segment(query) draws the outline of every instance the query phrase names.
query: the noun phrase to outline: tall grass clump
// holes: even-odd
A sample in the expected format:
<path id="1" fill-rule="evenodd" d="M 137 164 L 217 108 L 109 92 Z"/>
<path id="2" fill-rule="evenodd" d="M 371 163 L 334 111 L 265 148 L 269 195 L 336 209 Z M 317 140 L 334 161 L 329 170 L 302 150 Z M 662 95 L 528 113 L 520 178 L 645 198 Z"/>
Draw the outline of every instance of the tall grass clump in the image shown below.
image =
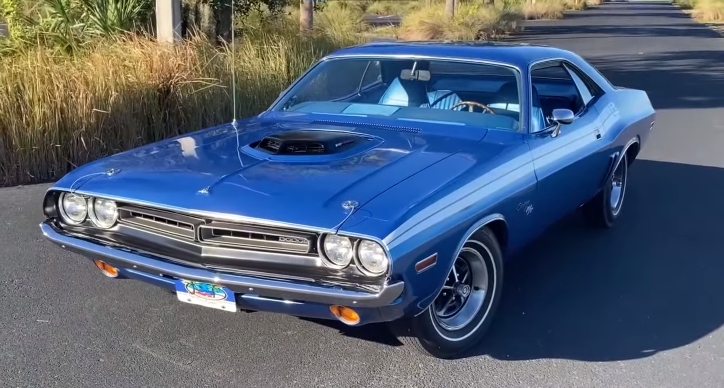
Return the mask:
<path id="1" fill-rule="evenodd" d="M 563 13 L 566 9 L 566 2 L 555 0 L 539 0 L 533 3 L 526 2 L 521 5 L 522 12 L 526 20 L 539 19 L 558 19 L 563 18 Z M 572 1 L 571 4 L 575 4 Z"/>
<path id="2" fill-rule="evenodd" d="M 423 3 L 420 1 L 374 1 L 376 2 L 371 2 L 365 11 L 369 14 L 382 15 L 405 15 L 420 8 Z"/>
<path id="3" fill-rule="evenodd" d="M 678 5 L 679 5 L 679 7 L 685 10 L 689 10 L 694 8 L 695 2 L 694 0 L 675 0 L 674 3 Z"/>
<path id="4" fill-rule="evenodd" d="M 339 47 L 355 43 L 354 36 L 338 35 L 331 37 L 327 35 L 299 36 L 298 25 L 286 29 L 282 23 L 276 30 L 250 29 L 237 41 L 235 66 L 232 70 L 231 51 L 227 48 L 218 48 L 204 38 L 195 38 L 178 45 L 161 45 L 141 36 L 132 35 L 90 43 L 72 55 L 44 46 L 21 50 L 9 56 L 0 57 L 0 185 L 11 185 L 54 180 L 79 165 L 113 153 L 179 134 L 230 121 L 232 117 L 230 81 L 232 71 L 236 71 L 238 114 L 248 116 L 264 110 L 285 87 L 321 56 Z"/>
<path id="5" fill-rule="evenodd" d="M 693 5 L 692 15 L 696 20 L 707 23 L 719 23 L 724 22 L 724 0 L 696 0 Z"/>
<path id="6" fill-rule="evenodd" d="M 460 2 L 453 17 L 449 18 L 445 16 L 443 7 L 437 5 L 425 6 L 402 17 L 399 33 L 402 38 L 408 40 L 437 40 L 441 39 L 458 40 L 487 40 L 496 38 L 516 30 L 521 15 L 511 8 L 490 7 L 477 2 Z"/>

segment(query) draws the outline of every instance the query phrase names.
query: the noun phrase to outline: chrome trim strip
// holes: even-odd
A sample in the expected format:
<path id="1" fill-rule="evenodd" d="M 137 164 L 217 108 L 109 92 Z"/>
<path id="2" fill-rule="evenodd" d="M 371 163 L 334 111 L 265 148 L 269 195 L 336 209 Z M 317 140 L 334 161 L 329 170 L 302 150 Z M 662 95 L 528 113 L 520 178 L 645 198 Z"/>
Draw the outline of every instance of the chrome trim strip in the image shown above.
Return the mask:
<path id="1" fill-rule="evenodd" d="M 54 228 L 48 220 L 39 225 L 42 233 L 52 242 L 69 251 L 77 253 L 92 259 L 101 259 L 114 266 L 150 273 L 157 273 L 179 278 L 219 284 L 239 293 L 251 293 L 259 296 L 314 303 L 327 304 L 334 304 L 360 307 L 382 307 L 390 304 L 402 294 L 404 287 L 404 281 L 385 285 L 380 292 L 376 294 L 311 285 L 219 273 L 207 270 L 188 267 L 153 259 L 129 252 L 66 235 Z"/>
<path id="2" fill-rule="evenodd" d="M 633 138 L 629 140 L 623 148 L 621 153 L 618 156 L 616 161 L 615 166 L 610 172 L 612 174 L 615 170 L 615 169 L 623 158 L 624 157 L 622 156 L 627 154 L 629 148 L 634 144 L 638 144 L 640 148 L 640 143 L 639 138 L 638 136 L 634 136 Z M 609 177 L 610 179 L 610 174 Z"/>
<path id="3" fill-rule="evenodd" d="M 283 299 L 271 298 L 263 297 L 256 295 L 250 294 L 246 294 L 241 296 L 241 299 L 247 299 L 263 301 L 268 302 L 274 302 L 286 304 L 291 305 L 296 305 L 303 304 L 302 302 L 292 301 Z"/>

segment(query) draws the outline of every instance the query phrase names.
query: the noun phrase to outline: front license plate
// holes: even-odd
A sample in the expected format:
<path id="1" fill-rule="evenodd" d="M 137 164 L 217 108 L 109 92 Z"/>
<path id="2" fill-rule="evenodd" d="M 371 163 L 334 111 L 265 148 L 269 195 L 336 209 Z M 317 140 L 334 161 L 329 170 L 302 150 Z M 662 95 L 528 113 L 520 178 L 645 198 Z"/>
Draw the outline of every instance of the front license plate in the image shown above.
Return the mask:
<path id="1" fill-rule="evenodd" d="M 237 310 L 234 293 L 225 287 L 213 284 L 193 281 L 183 280 L 176 280 L 175 286 L 176 288 L 176 294 L 179 300 L 183 302 L 232 312 L 236 312 Z"/>

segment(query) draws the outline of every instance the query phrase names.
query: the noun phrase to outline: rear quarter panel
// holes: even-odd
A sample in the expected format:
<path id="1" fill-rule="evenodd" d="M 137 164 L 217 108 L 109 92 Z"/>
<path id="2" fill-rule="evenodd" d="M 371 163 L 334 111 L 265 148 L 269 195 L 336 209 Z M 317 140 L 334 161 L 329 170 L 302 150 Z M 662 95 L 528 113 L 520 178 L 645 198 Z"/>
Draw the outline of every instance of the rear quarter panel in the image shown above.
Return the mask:
<path id="1" fill-rule="evenodd" d="M 610 146 L 607 151 L 612 158 L 612 162 L 619 159 L 624 151 L 631 147 L 631 151 L 638 153 L 647 142 L 654 125 L 655 117 L 655 112 L 645 91 L 635 89 L 615 88 L 602 97 L 597 108 L 602 114 L 601 132 L 605 137 Z M 634 161 L 629 159 L 629 163 Z"/>
<path id="2" fill-rule="evenodd" d="M 646 143 L 652 129 L 655 118 L 655 111 L 646 92 L 642 90 L 614 86 L 608 79 L 591 64 L 578 55 L 570 53 L 568 58 L 604 89 L 605 94 L 596 105 L 596 109 L 602 114 L 601 133 L 609 146 L 603 151 L 610 154 L 612 158 L 612 169 L 615 161 L 623 150 L 634 141 L 639 144 L 635 146 L 640 150 Z"/>

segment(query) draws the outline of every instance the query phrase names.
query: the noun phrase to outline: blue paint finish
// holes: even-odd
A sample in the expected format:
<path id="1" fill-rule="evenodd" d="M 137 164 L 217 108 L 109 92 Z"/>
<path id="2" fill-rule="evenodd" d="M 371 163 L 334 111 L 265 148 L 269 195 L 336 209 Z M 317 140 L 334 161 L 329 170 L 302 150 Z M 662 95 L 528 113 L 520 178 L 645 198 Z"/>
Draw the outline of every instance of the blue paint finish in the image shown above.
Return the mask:
<path id="1" fill-rule="evenodd" d="M 223 125 L 144 146 L 90 163 L 73 171 L 56 183 L 50 190 L 70 190 L 168 210 L 216 216 L 225 219 L 287 226 L 373 239 L 384 244 L 392 259 L 388 283 L 405 282 L 402 295 L 389 305 L 358 309 L 364 323 L 386 321 L 422 312 L 438 294 L 452 262 L 466 238 L 491 222 L 499 223 L 507 236 L 503 249 L 509 258 L 545 231 L 547 227 L 594 196 L 609 175 L 612 166 L 630 144 L 646 145 L 655 113 L 644 91 L 616 88 L 577 54 L 545 46 L 414 42 L 384 42 L 344 48 L 321 60 L 361 57 L 438 58 L 462 61 L 499 63 L 517 70 L 519 77 L 520 131 L 476 125 L 476 118 L 444 122 L 461 113 L 410 107 L 414 119 L 395 119 L 399 107 L 410 103 L 399 90 L 381 96 L 387 107 L 336 102 L 308 103 L 289 111 L 276 110 L 294 84 L 265 112 L 232 125 Z M 550 131 L 531 133 L 542 128 L 530 77 L 531 64 L 544 59 L 563 59 L 583 70 L 604 92 L 572 122 L 562 126 L 559 137 L 550 137 Z M 273 156 L 254 148 L 255 143 L 271 133 L 300 130 L 345 131 L 366 137 L 363 142 L 343 152 L 331 155 Z M 238 303 L 248 308 L 330 320 L 329 304 L 274 300 L 252 293 L 236 295 Z M 124 267 L 120 274 L 173 290 L 173 279 Z M 432 254 L 438 254 L 437 264 L 418 275 L 413 265 Z M 351 217 L 341 204 L 350 199 L 359 203 Z M 542 86 L 538 94 L 556 93 L 556 85 Z M 441 104 L 448 108 L 459 97 L 455 96 Z M 501 95 L 497 104 L 509 104 L 509 98 Z M 109 169 L 121 169 L 115 175 L 102 174 Z"/>
<path id="2" fill-rule="evenodd" d="M 547 134 L 531 135 L 529 143 L 538 182 L 538 210 L 534 216 L 536 221 L 544 227 L 549 225 L 558 220 L 561 215 L 574 210 L 593 196 L 598 188 L 607 166 L 602 159 L 595 157 L 601 142 L 596 136 L 596 132 L 600 125 L 599 115 L 595 107 L 591 107 L 578 119 L 571 124 L 562 126 L 560 135 L 554 138 Z"/>

